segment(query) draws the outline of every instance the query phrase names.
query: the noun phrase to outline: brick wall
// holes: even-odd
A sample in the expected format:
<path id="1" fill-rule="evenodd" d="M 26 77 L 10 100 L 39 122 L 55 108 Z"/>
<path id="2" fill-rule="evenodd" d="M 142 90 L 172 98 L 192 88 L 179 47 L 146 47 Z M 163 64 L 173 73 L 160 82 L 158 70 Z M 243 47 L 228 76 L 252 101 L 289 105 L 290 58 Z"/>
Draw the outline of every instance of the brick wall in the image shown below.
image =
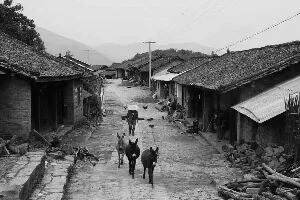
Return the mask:
<path id="1" fill-rule="evenodd" d="M 0 137 L 9 137 L 13 135 L 24 136 L 22 137 L 27 138 L 31 129 L 31 87 L 30 82 L 16 78 L 17 77 L 0 76 Z"/>

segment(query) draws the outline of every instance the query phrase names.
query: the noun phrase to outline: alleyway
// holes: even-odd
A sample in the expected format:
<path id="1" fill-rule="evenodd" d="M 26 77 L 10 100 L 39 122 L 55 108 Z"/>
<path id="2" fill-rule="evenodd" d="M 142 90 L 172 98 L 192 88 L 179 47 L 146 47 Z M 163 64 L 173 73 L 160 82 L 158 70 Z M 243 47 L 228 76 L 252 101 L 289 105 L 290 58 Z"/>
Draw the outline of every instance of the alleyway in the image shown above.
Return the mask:
<path id="1" fill-rule="evenodd" d="M 107 115 L 101 125 L 97 128 L 86 142 L 86 146 L 95 154 L 100 156 L 100 162 L 94 167 L 88 163 L 78 163 L 71 177 L 70 183 L 67 189 L 67 199 L 80 200 L 133 199 L 219 199 L 216 190 L 216 185 L 229 181 L 235 177 L 234 169 L 229 168 L 226 161 L 209 145 L 203 140 L 196 139 L 190 135 L 183 135 L 171 124 L 161 118 L 165 113 L 160 112 L 154 108 L 154 104 L 147 104 L 149 109 L 145 110 L 140 105 L 139 116 L 146 118 L 155 118 L 150 122 L 145 120 L 138 123 L 135 137 L 139 138 L 139 145 L 142 151 L 151 146 L 155 148 L 158 146 L 160 151 L 158 165 L 154 171 L 154 189 L 148 182 L 148 175 L 145 180 L 142 177 L 142 165 L 139 158 L 137 162 L 135 179 L 131 178 L 128 173 L 128 163 L 125 156 L 125 164 L 118 170 L 117 163 L 117 153 L 115 149 L 116 133 L 128 133 L 126 122 L 121 120 L 121 116 L 125 115 L 126 111 L 123 106 L 133 101 L 138 97 L 146 97 L 149 91 L 134 87 L 130 88 L 119 86 L 121 80 L 113 80 L 111 83 L 106 85 L 104 107 L 107 111 Z M 153 124 L 155 128 L 150 128 L 148 124 Z M 128 135 L 125 140 L 128 141 Z"/>

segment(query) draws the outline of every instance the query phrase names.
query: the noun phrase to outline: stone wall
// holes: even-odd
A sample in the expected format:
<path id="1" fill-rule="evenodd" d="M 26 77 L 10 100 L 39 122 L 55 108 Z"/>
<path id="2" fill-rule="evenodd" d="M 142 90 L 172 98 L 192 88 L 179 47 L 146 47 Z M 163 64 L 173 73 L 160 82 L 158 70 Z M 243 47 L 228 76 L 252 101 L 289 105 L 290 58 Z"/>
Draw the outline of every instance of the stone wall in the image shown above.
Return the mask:
<path id="1" fill-rule="evenodd" d="M 10 137 L 13 135 L 24 136 L 22 137 L 27 138 L 31 129 L 31 86 L 30 82 L 20 79 L 16 77 L 10 77 L 5 75 L 1 75 L 0 78 L 0 137 Z"/>

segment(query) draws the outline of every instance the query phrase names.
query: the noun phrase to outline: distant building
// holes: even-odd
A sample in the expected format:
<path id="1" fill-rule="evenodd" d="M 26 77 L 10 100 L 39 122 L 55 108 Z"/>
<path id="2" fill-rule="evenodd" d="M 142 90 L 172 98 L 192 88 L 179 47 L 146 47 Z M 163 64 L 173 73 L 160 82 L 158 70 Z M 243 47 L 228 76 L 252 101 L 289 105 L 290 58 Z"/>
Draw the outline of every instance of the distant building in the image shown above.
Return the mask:
<path id="1" fill-rule="evenodd" d="M 116 78 L 120 78 L 124 79 L 126 76 L 126 72 L 124 68 L 121 67 L 123 66 L 119 63 L 113 63 L 110 67 L 110 68 L 115 70 L 116 74 Z"/>

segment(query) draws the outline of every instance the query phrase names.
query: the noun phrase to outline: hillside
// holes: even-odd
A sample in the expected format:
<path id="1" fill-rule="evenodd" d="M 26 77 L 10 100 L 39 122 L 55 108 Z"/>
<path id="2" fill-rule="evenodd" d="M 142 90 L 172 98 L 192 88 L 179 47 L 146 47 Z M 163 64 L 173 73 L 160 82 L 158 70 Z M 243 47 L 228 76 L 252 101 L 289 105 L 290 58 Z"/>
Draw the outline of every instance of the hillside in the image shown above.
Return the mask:
<path id="1" fill-rule="evenodd" d="M 146 44 L 140 43 L 134 43 L 126 45 L 122 45 L 111 43 L 107 43 L 94 47 L 97 51 L 103 54 L 111 59 L 115 62 L 120 62 L 126 59 L 128 59 L 134 56 L 135 54 L 144 52 L 148 51 L 148 47 Z M 153 46 L 153 50 L 157 49 L 161 49 L 163 50 L 172 48 L 175 49 L 180 49 L 191 50 L 195 52 L 201 52 L 207 54 L 211 54 L 211 52 L 215 49 L 208 47 L 195 43 L 174 43 L 172 44 L 164 45 L 160 45 L 154 44 Z"/>
<path id="2" fill-rule="evenodd" d="M 93 50 L 89 52 L 89 64 L 96 65 L 109 65 L 113 62 L 112 61 L 102 54 L 98 52 L 94 49 L 82 43 L 72 39 L 62 36 L 50 31 L 40 27 L 38 27 L 35 29 L 39 32 L 41 37 L 45 44 L 46 50 L 49 53 L 57 56 L 60 53 L 65 54 L 66 51 L 70 50 L 72 55 L 78 59 L 84 61 L 84 62 L 88 62 L 88 52 L 84 50 Z"/>

